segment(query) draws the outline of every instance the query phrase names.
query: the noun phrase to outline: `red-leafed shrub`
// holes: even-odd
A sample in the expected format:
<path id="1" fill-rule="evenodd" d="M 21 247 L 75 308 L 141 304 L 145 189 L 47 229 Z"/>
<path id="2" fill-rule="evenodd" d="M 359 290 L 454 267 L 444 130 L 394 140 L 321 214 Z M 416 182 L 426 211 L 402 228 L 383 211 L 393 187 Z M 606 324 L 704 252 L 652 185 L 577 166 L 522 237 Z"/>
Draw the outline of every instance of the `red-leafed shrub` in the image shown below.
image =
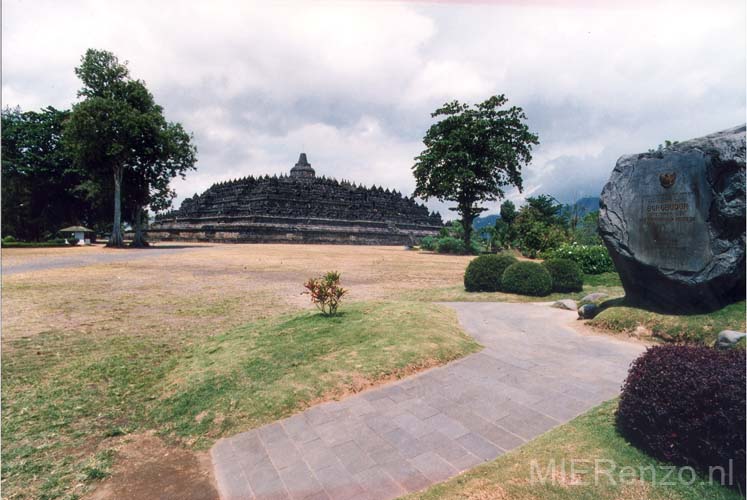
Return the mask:
<path id="1" fill-rule="evenodd" d="M 682 466 L 691 466 L 726 484 L 745 487 L 745 352 L 739 349 L 722 351 L 702 346 L 666 345 L 650 348 L 633 363 L 623 388 L 617 414 L 617 425 L 620 432 L 635 445 L 655 457 Z"/>
<path id="2" fill-rule="evenodd" d="M 347 291 L 340 286 L 340 273 L 335 271 L 331 271 L 320 277 L 316 278 L 310 278 L 304 285 L 311 297 L 311 301 L 319 308 L 324 315 L 329 316 L 333 316 L 336 314 L 340 301 Z"/>

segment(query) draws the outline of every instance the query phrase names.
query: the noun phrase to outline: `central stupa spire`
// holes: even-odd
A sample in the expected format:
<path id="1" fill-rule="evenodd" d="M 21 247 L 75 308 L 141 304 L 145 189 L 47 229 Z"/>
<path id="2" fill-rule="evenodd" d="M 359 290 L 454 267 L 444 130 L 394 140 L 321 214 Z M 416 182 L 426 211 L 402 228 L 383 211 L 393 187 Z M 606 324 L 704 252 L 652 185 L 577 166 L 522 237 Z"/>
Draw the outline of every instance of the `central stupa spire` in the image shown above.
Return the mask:
<path id="1" fill-rule="evenodd" d="M 295 165 L 290 172 L 291 177 L 307 178 L 311 178 L 315 177 L 315 171 L 308 162 L 306 154 L 307 153 L 301 152 L 298 161 Z"/>

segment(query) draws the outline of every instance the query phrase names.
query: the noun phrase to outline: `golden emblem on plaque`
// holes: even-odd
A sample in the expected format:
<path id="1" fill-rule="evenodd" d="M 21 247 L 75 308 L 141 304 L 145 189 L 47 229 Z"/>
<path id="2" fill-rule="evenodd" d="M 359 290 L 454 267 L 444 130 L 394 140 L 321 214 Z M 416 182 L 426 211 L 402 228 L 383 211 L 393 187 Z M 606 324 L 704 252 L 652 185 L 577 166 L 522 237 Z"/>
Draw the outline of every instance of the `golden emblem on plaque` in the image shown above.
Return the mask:
<path id="1" fill-rule="evenodd" d="M 661 185 L 665 188 L 669 188 L 675 184 L 676 178 L 676 173 L 672 172 L 673 173 L 664 173 L 660 174 L 659 178 Z"/>

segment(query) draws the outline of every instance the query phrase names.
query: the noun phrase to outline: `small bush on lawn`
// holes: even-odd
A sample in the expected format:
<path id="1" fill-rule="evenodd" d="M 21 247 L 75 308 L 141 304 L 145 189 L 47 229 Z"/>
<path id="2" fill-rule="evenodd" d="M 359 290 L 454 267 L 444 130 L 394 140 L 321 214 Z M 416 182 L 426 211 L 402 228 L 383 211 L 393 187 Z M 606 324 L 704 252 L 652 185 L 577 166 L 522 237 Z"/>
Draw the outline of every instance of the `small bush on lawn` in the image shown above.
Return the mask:
<path id="1" fill-rule="evenodd" d="M 583 286 L 583 277 L 581 269 L 574 261 L 566 259 L 551 259 L 544 262 L 543 265 L 548 271 L 552 279 L 552 290 L 556 292 L 578 292 L 582 290 Z"/>
<path id="2" fill-rule="evenodd" d="M 463 241 L 459 239 L 452 237 L 447 236 L 438 239 L 437 250 L 439 253 L 456 254 L 467 254 L 467 249 Z"/>
<path id="3" fill-rule="evenodd" d="M 517 294 L 535 296 L 544 296 L 549 294 L 552 290 L 552 280 L 551 276 L 546 268 L 540 264 L 532 262 L 519 262 L 509 266 L 505 271 L 502 277 L 501 282 L 503 291 Z"/>
<path id="4" fill-rule="evenodd" d="M 2 238 L 2 242 L 7 243 L 12 243 L 16 242 L 16 240 L 12 235 L 8 235 Z"/>
<path id="5" fill-rule="evenodd" d="M 336 271 L 331 271 L 320 277 L 316 278 L 310 278 L 304 285 L 311 297 L 311 301 L 318 307 L 324 316 L 333 316 L 336 314 L 340 301 L 347 291 L 340 286 L 340 273 Z"/>
<path id="6" fill-rule="evenodd" d="M 433 251 L 437 250 L 438 243 L 437 238 L 431 236 L 424 236 L 420 241 L 419 247 L 423 250 Z"/>
<path id="7" fill-rule="evenodd" d="M 601 245 L 580 245 L 573 243 L 571 244 L 564 244 L 555 249 L 546 251 L 541 254 L 542 258 L 549 260 L 559 258 L 571 260 L 577 263 L 585 274 L 598 274 L 615 270 L 612 260 L 605 246 Z"/>
<path id="8" fill-rule="evenodd" d="M 464 280 L 465 289 L 469 292 L 476 292 L 480 291 L 489 292 L 493 292 L 501 290 L 501 278 L 506 268 L 517 262 L 516 258 L 510 255 L 482 255 L 472 260 L 465 271 Z"/>
<path id="9" fill-rule="evenodd" d="M 709 467 L 722 467 L 726 475 L 733 471 L 735 477 L 723 477 L 724 484 L 740 485 L 744 492 L 745 482 L 745 357 L 743 350 L 721 351 L 703 346 L 663 345 L 649 349 L 633 363 L 623 388 L 617 413 L 617 425 L 620 432 L 635 445 L 657 458 L 682 466 L 689 466 L 709 474 Z M 710 469 L 715 472 L 714 480 L 721 481 L 721 469 Z"/>

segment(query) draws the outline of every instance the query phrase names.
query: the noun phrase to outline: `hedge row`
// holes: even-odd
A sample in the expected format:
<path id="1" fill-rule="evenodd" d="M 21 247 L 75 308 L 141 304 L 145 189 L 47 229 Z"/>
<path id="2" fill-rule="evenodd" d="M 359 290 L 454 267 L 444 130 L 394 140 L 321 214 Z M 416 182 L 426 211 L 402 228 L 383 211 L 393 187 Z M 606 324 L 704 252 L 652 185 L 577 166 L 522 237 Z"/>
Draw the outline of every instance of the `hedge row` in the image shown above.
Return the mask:
<path id="1" fill-rule="evenodd" d="M 490 292 L 501 291 L 533 296 L 544 296 L 553 291 L 564 292 L 581 291 L 583 284 L 582 274 L 578 265 L 572 261 L 560 259 L 549 260 L 542 264 L 531 262 L 519 262 L 515 257 L 508 255 L 483 255 L 472 260 L 465 271 L 464 280 L 465 289 L 470 292 Z"/>

